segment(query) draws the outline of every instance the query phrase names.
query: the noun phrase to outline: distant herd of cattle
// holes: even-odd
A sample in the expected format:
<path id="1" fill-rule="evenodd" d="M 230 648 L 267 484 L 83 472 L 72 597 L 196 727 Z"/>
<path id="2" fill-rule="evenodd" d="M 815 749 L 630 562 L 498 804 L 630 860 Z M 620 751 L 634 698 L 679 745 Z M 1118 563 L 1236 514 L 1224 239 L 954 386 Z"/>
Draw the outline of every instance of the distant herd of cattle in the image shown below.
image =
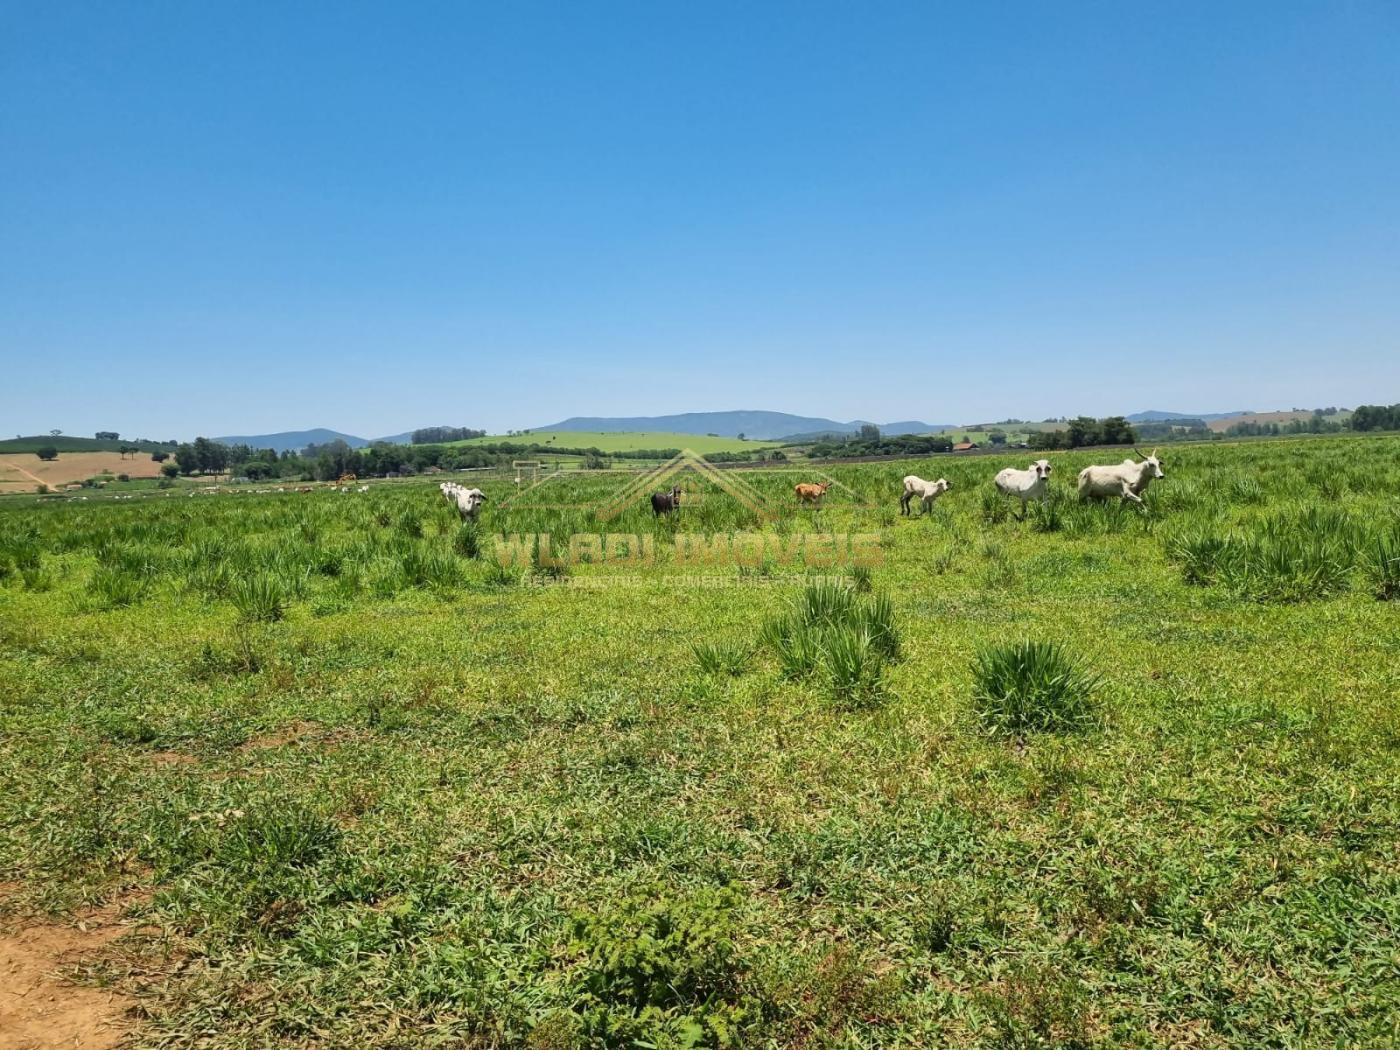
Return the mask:
<path id="1" fill-rule="evenodd" d="M 1149 456 L 1134 448 L 1141 461 L 1129 458 L 1117 465 L 1094 465 L 1086 467 L 1078 473 L 1077 488 L 1080 498 L 1093 499 L 1118 498 L 1142 505 L 1141 495 L 1152 481 L 1166 477 L 1155 449 Z M 996 475 L 994 481 L 999 491 L 1020 501 L 1022 518 L 1030 501 L 1043 501 L 1048 497 L 1051 463 L 1041 458 L 1026 469 L 1005 468 Z M 900 500 L 902 514 L 911 515 L 911 503 L 917 496 L 925 513 L 929 513 L 935 499 L 952 487 L 944 477 L 930 482 L 910 474 L 903 479 L 903 493 Z M 445 481 L 439 487 L 444 497 L 455 505 L 462 519 L 475 521 L 486 496 L 481 490 Z M 682 491 L 678 484 L 668 490 L 652 493 L 650 499 L 654 517 L 669 514 L 680 510 Z M 817 483 L 799 483 L 793 488 L 799 504 L 820 505 L 831 481 Z"/>

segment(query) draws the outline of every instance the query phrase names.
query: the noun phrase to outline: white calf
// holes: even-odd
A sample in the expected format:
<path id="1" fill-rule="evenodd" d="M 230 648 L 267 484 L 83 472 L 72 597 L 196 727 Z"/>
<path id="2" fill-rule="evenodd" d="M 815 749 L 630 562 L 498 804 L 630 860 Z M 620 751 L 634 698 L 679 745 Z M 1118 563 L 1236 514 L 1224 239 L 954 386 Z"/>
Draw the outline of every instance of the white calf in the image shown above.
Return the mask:
<path id="1" fill-rule="evenodd" d="M 903 478 L 904 491 L 900 501 L 903 515 L 911 514 L 910 504 L 915 496 L 919 496 L 925 515 L 930 511 L 933 501 L 944 492 L 948 491 L 952 485 L 944 478 L 930 482 L 913 475 Z"/>
<path id="2" fill-rule="evenodd" d="M 1048 493 L 1048 479 L 1052 470 L 1051 464 L 1044 458 L 1032 464 L 1028 469 L 1022 470 L 1011 468 L 1004 469 L 995 476 L 995 484 L 1003 494 L 1019 498 L 1021 505 L 1021 518 L 1025 517 L 1027 503 L 1031 500 L 1044 501 Z"/>

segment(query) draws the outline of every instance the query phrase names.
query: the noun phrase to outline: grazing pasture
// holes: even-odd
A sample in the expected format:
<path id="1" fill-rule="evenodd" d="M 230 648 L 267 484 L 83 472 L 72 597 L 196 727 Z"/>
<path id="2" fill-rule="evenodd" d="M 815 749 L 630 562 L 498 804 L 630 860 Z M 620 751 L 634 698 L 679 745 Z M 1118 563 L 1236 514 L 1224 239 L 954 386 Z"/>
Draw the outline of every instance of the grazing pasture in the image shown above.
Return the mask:
<path id="1" fill-rule="evenodd" d="M 1021 510 L 991 479 L 1026 454 L 681 475 L 678 512 L 655 516 L 646 487 L 605 522 L 599 513 L 638 479 L 622 472 L 569 472 L 530 488 L 487 476 L 479 521 L 464 521 L 431 481 L 372 485 L 365 491 L 0 503 L 0 924 L 63 918 L 118 898 L 139 926 L 86 961 L 74 976 L 124 995 L 133 1039 L 146 1045 L 569 1046 L 1391 1046 L 1400 1038 L 1400 438 L 1309 439 L 1169 448 L 1142 506 L 1076 500 L 1076 473 L 1113 452 L 1053 453 L 1048 499 Z M 569 565 L 528 540 L 524 565 L 495 563 L 496 537 L 543 534 L 595 560 Z M 906 474 L 945 475 L 952 485 L 923 516 L 898 513 Z M 598 560 L 602 533 L 634 535 L 657 552 L 652 564 Z M 827 564 L 850 532 L 884 537 L 876 564 Z M 705 536 L 711 564 L 677 562 L 672 542 L 687 531 Z M 797 506 L 793 486 L 829 480 L 821 506 Z"/>

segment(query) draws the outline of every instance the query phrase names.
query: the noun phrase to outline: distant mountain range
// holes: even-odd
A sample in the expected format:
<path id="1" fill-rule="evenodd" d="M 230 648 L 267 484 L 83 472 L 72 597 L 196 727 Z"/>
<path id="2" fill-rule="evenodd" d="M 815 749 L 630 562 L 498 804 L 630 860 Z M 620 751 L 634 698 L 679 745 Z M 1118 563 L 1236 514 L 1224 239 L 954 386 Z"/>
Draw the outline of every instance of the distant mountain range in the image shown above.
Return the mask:
<path id="1" fill-rule="evenodd" d="M 551 425 L 532 428 L 531 437 L 543 432 L 583 432 L 604 433 L 651 432 L 736 437 L 741 434 L 752 440 L 809 440 L 857 433 L 866 420 L 843 421 L 760 410 L 733 411 L 684 413 L 673 415 L 630 417 L 572 417 Z M 245 444 L 255 448 L 272 448 L 279 452 L 298 451 L 311 444 L 322 444 L 339 439 L 355 449 L 377 443 L 410 444 L 412 431 L 378 438 L 368 439 L 324 428 L 270 434 L 220 437 L 213 439 L 228 445 Z M 1203 413 L 1145 410 L 1125 416 L 1128 422 L 1147 423 L 1194 418 L 1208 422 L 1256 415 L 1251 411 Z M 963 424 L 930 424 L 916 419 L 876 424 L 884 435 L 894 436 L 925 433 L 956 428 Z"/>
<path id="2" fill-rule="evenodd" d="M 280 453 L 286 451 L 299 451 L 312 444 L 322 444 L 339 439 L 354 448 L 364 447 L 372 443 L 366 439 L 324 428 L 316 428 L 308 430 L 283 432 L 260 435 L 226 436 L 216 437 L 211 440 L 228 445 L 246 445 L 259 449 L 270 448 Z"/>
<path id="3" fill-rule="evenodd" d="M 536 431 L 577 431 L 601 433 L 636 432 L 657 432 L 735 437 L 741 434 L 750 439 L 773 440 L 794 437 L 812 438 L 820 436 L 850 434 L 858 431 L 865 421 L 842 422 L 821 417 L 805 417 L 786 413 L 755 410 L 721 411 L 642 417 L 573 417 L 552 425 L 532 428 Z M 940 426 L 919 421 L 899 421 L 878 425 L 883 434 L 894 435 L 922 433 L 937 430 Z"/>
<path id="4" fill-rule="evenodd" d="M 369 439 L 324 428 L 316 428 L 311 430 L 280 432 L 271 434 L 215 437 L 210 440 L 229 445 L 245 444 L 256 449 L 270 448 L 280 453 L 284 451 L 299 451 L 312 444 L 320 445 L 337 440 L 343 441 L 352 448 L 362 448 L 374 444 L 411 444 L 413 431 Z"/>

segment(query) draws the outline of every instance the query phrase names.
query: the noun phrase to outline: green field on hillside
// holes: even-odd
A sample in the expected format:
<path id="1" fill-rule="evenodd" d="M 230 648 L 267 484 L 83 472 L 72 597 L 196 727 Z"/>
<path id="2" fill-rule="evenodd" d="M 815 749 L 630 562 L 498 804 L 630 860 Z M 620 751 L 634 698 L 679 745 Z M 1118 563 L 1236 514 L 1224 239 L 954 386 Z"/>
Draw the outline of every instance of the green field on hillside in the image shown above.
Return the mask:
<path id="1" fill-rule="evenodd" d="M 9 439 L 0 439 L 0 454 L 31 453 L 45 447 L 52 447 L 61 452 L 102 451 L 118 451 L 127 447 L 136 447 L 144 451 L 171 451 L 171 446 L 153 442 L 84 438 L 64 435 L 54 436 L 41 435 L 37 436 L 21 436 Z"/>
<path id="2" fill-rule="evenodd" d="M 1400 437 L 1201 444 L 1170 450 L 1143 507 L 1078 502 L 1072 480 L 1095 452 L 1052 453 L 1052 499 L 1019 521 L 990 479 L 1025 454 L 682 474 L 680 514 L 656 518 L 630 471 L 567 471 L 525 488 L 488 476 L 481 520 L 464 524 L 428 479 L 351 490 L 0 504 L 0 920 L 75 922 L 93 902 L 116 901 L 131 929 L 70 975 L 122 1005 L 137 1046 L 576 1047 L 1391 1047 L 1400 1025 Z M 901 478 L 912 471 L 953 483 L 928 515 L 900 516 Z M 831 480 L 821 508 L 796 505 L 794 483 Z"/>
<path id="3" fill-rule="evenodd" d="M 740 452 L 778 446 L 778 442 L 741 440 L 734 438 L 660 432 L 627 432 L 619 433 L 556 431 L 533 431 L 511 436 L 490 436 L 453 443 L 462 445 L 523 444 L 536 444 L 569 448 L 597 448 L 603 452 L 679 449 L 689 449 L 699 454 L 714 452 Z"/>

